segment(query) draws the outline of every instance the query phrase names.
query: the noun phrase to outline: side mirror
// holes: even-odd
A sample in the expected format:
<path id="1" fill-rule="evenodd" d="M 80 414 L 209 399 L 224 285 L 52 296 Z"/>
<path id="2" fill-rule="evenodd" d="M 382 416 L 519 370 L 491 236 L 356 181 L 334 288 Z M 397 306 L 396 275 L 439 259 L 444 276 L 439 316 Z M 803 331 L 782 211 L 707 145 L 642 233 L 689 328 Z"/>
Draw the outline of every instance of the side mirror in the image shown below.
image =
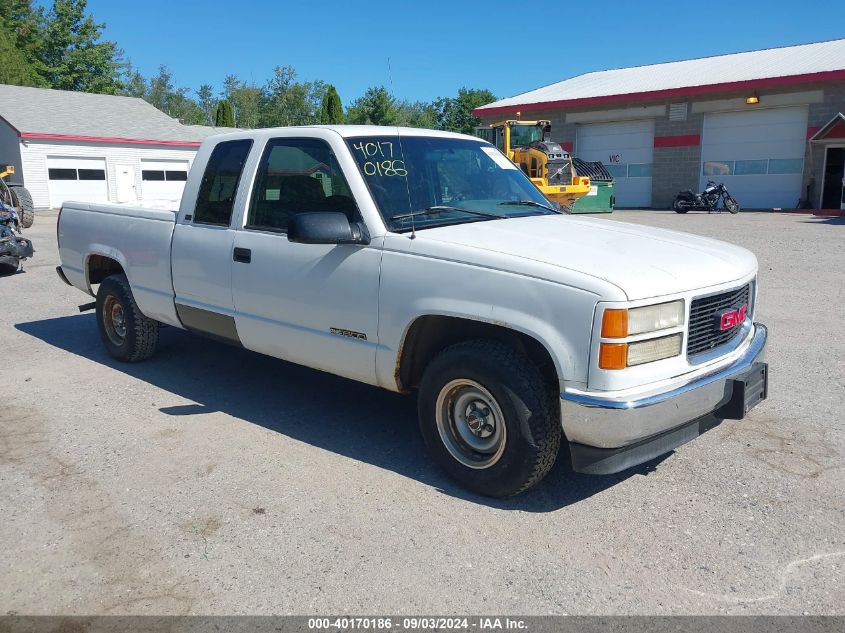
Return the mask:
<path id="1" fill-rule="evenodd" d="M 369 244 L 370 238 L 366 231 L 360 223 L 350 223 L 346 215 L 340 212 L 305 212 L 294 215 L 288 226 L 287 233 L 289 242 L 309 244 Z"/>

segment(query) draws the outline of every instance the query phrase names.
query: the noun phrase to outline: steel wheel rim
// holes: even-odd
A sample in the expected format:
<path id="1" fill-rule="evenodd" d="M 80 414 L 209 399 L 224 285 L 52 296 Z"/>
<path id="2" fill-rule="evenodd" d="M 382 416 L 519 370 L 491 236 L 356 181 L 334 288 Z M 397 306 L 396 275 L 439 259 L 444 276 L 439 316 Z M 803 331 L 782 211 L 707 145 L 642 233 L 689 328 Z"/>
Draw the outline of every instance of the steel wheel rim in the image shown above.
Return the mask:
<path id="1" fill-rule="evenodd" d="M 122 305 L 114 296 L 110 295 L 105 298 L 103 309 L 103 319 L 106 333 L 110 341 L 116 346 L 120 346 L 124 343 L 126 335 L 126 328 L 125 313 Z"/>
<path id="2" fill-rule="evenodd" d="M 435 409 L 436 422 L 441 441 L 453 458 L 465 466 L 475 469 L 489 468 L 498 462 L 503 454 L 506 443 L 506 428 L 504 415 L 498 403 L 489 391 L 477 382 L 467 379 L 455 379 L 444 385 L 437 398 Z"/>

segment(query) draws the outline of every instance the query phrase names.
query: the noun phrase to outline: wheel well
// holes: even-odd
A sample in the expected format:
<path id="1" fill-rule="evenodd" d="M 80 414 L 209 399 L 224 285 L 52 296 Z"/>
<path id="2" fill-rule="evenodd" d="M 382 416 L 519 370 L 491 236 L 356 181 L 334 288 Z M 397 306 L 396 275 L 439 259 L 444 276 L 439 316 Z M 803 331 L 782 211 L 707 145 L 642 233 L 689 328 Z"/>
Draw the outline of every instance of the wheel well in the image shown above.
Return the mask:
<path id="1" fill-rule="evenodd" d="M 114 274 L 125 274 L 123 269 L 120 263 L 113 259 L 105 256 L 93 254 L 89 257 L 87 263 L 88 281 L 89 285 L 99 284 L 107 277 Z"/>
<path id="2" fill-rule="evenodd" d="M 401 348 L 396 371 L 396 379 L 401 390 L 410 390 L 418 386 L 427 365 L 440 351 L 462 341 L 474 339 L 484 339 L 500 341 L 523 353 L 538 367 L 552 389 L 558 389 L 558 376 L 554 362 L 546 347 L 535 338 L 506 326 L 456 317 L 430 315 L 421 317 L 414 321 L 407 332 Z"/>

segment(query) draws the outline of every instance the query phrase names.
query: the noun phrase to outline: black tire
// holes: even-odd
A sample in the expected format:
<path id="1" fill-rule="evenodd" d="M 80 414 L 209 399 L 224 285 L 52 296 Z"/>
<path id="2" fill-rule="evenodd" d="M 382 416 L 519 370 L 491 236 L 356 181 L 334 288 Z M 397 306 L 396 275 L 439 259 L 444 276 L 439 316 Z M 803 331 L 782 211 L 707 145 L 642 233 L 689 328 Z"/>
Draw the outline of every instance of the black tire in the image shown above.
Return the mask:
<path id="1" fill-rule="evenodd" d="M 724 205 L 727 210 L 732 214 L 736 214 L 740 212 L 740 207 L 736 200 L 731 197 L 727 197 L 724 201 Z"/>
<path id="2" fill-rule="evenodd" d="M 14 186 L 10 188 L 17 199 L 17 207 L 20 212 L 20 217 L 22 228 L 30 228 L 34 222 L 35 216 L 33 200 L 29 191 L 23 187 Z"/>
<path id="3" fill-rule="evenodd" d="M 485 496 L 504 497 L 518 494 L 538 483 L 548 474 L 558 455 L 562 434 L 555 391 L 549 387 L 538 368 L 526 357 L 505 344 L 487 340 L 471 340 L 454 345 L 444 350 L 429 363 L 422 378 L 418 398 L 419 424 L 424 441 L 432 457 L 447 474 L 462 486 Z M 496 451 L 495 455 L 476 453 L 467 444 L 455 439 L 459 434 L 454 424 L 438 423 L 438 409 L 451 409 L 453 403 L 458 411 L 464 395 L 445 396 L 452 393 L 449 386 L 463 381 L 474 383 L 493 399 L 494 410 L 502 414 L 501 431 L 495 412 L 493 418 L 497 433 L 504 433 L 502 444 Z M 471 403 L 472 412 L 463 417 L 464 434 L 470 431 L 469 416 L 477 412 Z M 461 458 L 455 457 L 456 445 L 461 445 L 465 449 Z M 462 463 L 461 459 L 473 463 L 474 467 Z M 445 426 L 454 431 L 441 431 Z"/>
<path id="4" fill-rule="evenodd" d="M 122 274 L 108 276 L 99 286 L 96 301 L 96 316 L 98 329 L 102 340 L 109 353 L 116 359 L 127 362 L 136 362 L 144 360 L 153 355 L 157 345 L 159 333 L 159 323 L 143 315 L 136 304 L 127 278 Z M 117 320 L 121 325 L 117 326 Z"/>
<path id="5" fill-rule="evenodd" d="M 688 209 L 682 208 L 677 199 L 673 202 L 673 208 L 675 212 L 679 214 L 683 214 L 687 213 Z"/>

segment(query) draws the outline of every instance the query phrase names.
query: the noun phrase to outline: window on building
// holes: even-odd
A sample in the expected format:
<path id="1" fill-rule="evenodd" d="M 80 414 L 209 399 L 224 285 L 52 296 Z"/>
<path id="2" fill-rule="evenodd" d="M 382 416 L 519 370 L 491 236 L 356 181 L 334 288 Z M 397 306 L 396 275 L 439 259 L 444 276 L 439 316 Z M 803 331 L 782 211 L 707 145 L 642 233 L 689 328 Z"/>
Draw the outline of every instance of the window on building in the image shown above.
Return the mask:
<path id="1" fill-rule="evenodd" d="M 106 180 L 105 170 L 99 169 L 78 169 L 78 180 L 95 181 L 102 181 Z"/>
<path id="2" fill-rule="evenodd" d="M 734 172 L 734 161 L 705 161 L 703 165 L 703 176 L 721 176 L 732 175 Z"/>
<path id="3" fill-rule="evenodd" d="M 798 158 L 798 159 L 769 159 L 768 172 L 770 174 L 799 174 L 803 173 L 803 159 Z"/>
<path id="4" fill-rule="evenodd" d="M 50 168 L 48 171 L 48 176 L 49 180 L 77 180 L 77 169 L 61 168 Z"/>
<path id="5" fill-rule="evenodd" d="M 762 159 L 764 160 L 735 160 L 734 175 L 750 175 L 767 174 L 768 160 Z"/>
<path id="6" fill-rule="evenodd" d="M 169 170 L 165 172 L 165 176 L 167 181 L 187 181 L 187 171 L 175 171 Z"/>
<path id="7" fill-rule="evenodd" d="M 142 170 L 142 180 L 147 181 L 165 181 L 165 172 L 162 170 Z"/>
<path id="8" fill-rule="evenodd" d="M 302 212 L 343 212 L 352 222 L 360 219 L 356 203 L 334 154 L 327 143 L 318 139 L 274 139 L 269 142 L 259 166 L 246 223 L 247 228 L 285 232 L 292 216 Z"/>
<path id="9" fill-rule="evenodd" d="M 641 177 L 652 177 L 652 164 L 640 164 L 632 163 L 628 165 L 628 177 L 632 178 Z"/>
<path id="10" fill-rule="evenodd" d="M 244 165 L 252 145 L 252 139 L 220 142 L 213 150 L 207 165 L 200 185 L 193 219 L 194 223 L 226 226 L 230 225 L 233 207 Z"/>
<path id="11" fill-rule="evenodd" d="M 615 163 L 613 164 L 605 164 L 606 169 L 610 173 L 613 178 L 624 178 L 628 177 L 628 164 L 623 164 Z"/>

